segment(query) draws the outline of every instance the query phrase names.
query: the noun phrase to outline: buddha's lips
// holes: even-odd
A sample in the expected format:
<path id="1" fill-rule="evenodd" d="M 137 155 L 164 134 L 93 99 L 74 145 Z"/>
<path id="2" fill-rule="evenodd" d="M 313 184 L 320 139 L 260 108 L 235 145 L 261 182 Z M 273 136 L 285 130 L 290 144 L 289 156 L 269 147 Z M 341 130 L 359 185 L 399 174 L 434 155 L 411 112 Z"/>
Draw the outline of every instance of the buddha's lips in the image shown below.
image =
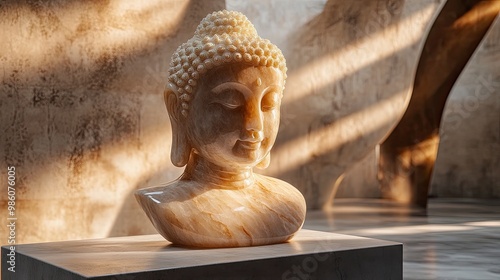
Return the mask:
<path id="1" fill-rule="evenodd" d="M 239 144 L 240 146 L 245 149 L 252 150 L 256 150 L 260 148 L 262 142 L 260 141 L 253 142 L 249 141 L 241 141 L 240 139 Z"/>

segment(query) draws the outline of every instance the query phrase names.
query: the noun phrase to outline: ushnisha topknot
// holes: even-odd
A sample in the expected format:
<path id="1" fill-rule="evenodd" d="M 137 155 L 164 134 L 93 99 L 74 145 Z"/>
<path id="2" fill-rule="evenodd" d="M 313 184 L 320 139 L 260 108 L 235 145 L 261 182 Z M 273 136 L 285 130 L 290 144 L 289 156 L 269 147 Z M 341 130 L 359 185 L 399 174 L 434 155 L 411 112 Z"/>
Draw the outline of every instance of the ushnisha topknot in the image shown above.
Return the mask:
<path id="1" fill-rule="evenodd" d="M 189 102 L 195 92 L 200 77 L 210 69 L 228 63 L 241 62 L 256 66 L 264 66 L 278 68 L 283 74 L 284 81 L 286 77 L 286 61 L 281 51 L 273 44 L 269 40 L 259 37 L 255 28 L 245 15 L 239 12 L 223 10 L 207 15 L 198 26 L 193 37 L 178 47 L 171 59 L 167 86 L 174 92 L 181 102 L 181 114 L 186 117 L 189 109 Z"/>

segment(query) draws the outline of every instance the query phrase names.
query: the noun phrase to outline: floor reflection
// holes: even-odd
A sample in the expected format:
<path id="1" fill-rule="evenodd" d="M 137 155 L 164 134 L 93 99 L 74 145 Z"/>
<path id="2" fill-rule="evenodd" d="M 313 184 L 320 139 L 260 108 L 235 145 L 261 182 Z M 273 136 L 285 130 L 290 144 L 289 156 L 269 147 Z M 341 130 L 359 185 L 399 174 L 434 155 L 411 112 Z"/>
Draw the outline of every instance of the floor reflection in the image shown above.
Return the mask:
<path id="1" fill-rule="evenodd" d="M 430 199 L 428 210 L 406 208 L 390 202 L 379 200 L 338 199 L 330 212 L 313 211 L 308 213 L 304 228 L 370 237 L 404 243 L 404 280 L 420 279 L 462 280 L 477 279 L 485 280 L 492 279 L 500 279 L 500 269 L 498 265 L 500 258 L 500 200 L 454 199 Z"/>

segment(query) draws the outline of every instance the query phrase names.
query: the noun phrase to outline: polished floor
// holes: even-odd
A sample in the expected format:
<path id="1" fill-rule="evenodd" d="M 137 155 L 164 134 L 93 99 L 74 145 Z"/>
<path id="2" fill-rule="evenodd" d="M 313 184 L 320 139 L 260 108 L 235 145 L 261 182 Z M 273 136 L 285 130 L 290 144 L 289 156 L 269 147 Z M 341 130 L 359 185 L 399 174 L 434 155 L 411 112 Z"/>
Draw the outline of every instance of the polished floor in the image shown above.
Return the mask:
<path id="1" fill-rule="evenodd" d="M 422 279 L 460 280 L 500 280 L 500 200 L 456 199 L 430 199 L 428 210 L 409 209 L 390 202 L 379 200 L 337 199 L 332 210 L 327 212 L 317 211 L 309 212 L 303 228 L 389 240 L 403 243 L 403 254 L 404 262 L 403 267 L 405 280 Z"/>

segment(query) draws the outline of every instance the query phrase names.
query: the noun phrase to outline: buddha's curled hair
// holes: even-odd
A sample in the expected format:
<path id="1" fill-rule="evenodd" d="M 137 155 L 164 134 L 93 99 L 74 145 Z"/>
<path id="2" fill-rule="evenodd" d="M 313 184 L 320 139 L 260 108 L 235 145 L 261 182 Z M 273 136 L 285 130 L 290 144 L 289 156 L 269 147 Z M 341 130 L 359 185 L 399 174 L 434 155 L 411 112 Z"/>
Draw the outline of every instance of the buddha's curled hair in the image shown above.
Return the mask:
<path id="1" fill-rule="evenodd" d="M 245 15 L 239 12 L 223 10 L 210 14 L 204 18 L 198 26 L 193 37 L 178 47 L 171 59 L 169 71 L 168 86 L 181 101 L 181 114 L 186 117 L 189 109 L 189 102 L 196 91 L 197 84 L 201 76 L 211 69 L 226 63 L 242 62 L 255 66 L 275 67 L 281 71 L 286 80 L 286 61 L 281 51 L 273 44 L 269 40 L 259 37 L 255 28 Z"/>

